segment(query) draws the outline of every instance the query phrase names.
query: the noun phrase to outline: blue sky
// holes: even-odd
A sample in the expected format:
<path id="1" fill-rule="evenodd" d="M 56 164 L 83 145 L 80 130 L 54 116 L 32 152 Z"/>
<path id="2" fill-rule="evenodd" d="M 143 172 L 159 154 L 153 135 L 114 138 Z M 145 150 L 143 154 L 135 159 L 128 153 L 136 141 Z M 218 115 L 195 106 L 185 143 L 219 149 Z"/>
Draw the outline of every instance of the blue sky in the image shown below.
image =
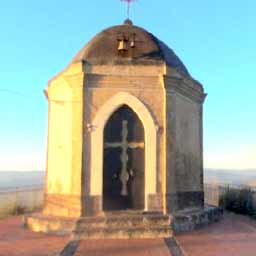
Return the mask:
<path id="1" fill-rule="evenodd" d="M 194 78 L 203 83 L 208 96 L 205 103 L 204 116 L 204 143 L 205 167 L 239 169 L 256 168 L 256 77 L 255 73 L 256 63 L 256 35 L 255 31 L 256 23 L 256 1 L 252 0 L 239 1 L 223 0 L 208 1 L 198 0 L 193 1 L 187 0 L 173 1 L 169 0 L 155 1 L 138 0 L 132 6 L 131 17 L 135 24 L 148 30 L 167 43 L 183 61 Z M 126 17 L 125 4 L 117 0 L 104 1 L 100 0 L 89 1 L 85 0 L 55 0 L 34 1 L 10 0 L 1 2 L 0 11 L 0 118 L 1 122 L 0 131 L 0 170 L 41 170 L 45 168 L 46 151 L 47 103 L 43 93 L 49 79 L 64 68 L 80 48 L 97 33 L 106 27 L 121 24 Z M 15 94 L 7 91 L 18 92 Z"/>

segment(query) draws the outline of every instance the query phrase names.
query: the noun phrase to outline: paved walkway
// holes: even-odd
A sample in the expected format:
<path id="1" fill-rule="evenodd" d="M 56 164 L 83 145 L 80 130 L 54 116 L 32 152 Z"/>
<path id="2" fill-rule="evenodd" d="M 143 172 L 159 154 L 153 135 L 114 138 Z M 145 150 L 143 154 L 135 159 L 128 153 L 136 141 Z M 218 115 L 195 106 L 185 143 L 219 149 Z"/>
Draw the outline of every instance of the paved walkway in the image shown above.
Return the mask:
<path id="1" fill-rule="evenodd" d="M 236 215 L 231 213 L 227 214 L 227 212 L 224 216 L 223 220 L 208 227 L 195 231 L 176 236 L 177 241 L 184 251 L 186 256 L 256 256 L 256 221 L 244 216 Z"/>
<path id="2" fill-rule="evenodd" d="M 171 254 L 169 248 L 173 246 L 173 242 L 164 239 L 122 240 L 88 240 L 77 242 L 69 242 L 69 237 L 58 237 L 34 233 L 22 227 L 22 221 L 21 217 L 11 217 L 0 221 L 0 256 L 55 256 L 62 251 L 70 251 L 72 256 L 157 256 L 176 256 L 176 253 Z M 256 221 L 243 216 L 231 214 L 225 214 L 224 218 L 221 222 L 213 224 L 206 228 L 196 231 L 176 236 L 176 239 L 184 252 L 184 256 L 256 256 Z M 64 247 L 69 250 L 63 250 Z"/>
<path id="3" fill-rule="evenodd" d="M 11 217 L 6 219 L 0 220 L 0 256 L 55 256 L 59 252 L 60 252 L 65 245 L 69 241 L 69 237 L 62 237 L 50 236 L 42 234 L 38 234 L 30 231 L 23 228 L 22 223 L 22 217 Z"/>
<path id="4" fill-rule="evenodd" d="M 172 256 L 170 252 L 163 239 L 147 239 L 139 240 L 134 239 L 130 240 L 95 240 L 94 242 L 90 241 L 81 241 L 74 256 L 85 256 L 83 255 L 90 256 Z"/>

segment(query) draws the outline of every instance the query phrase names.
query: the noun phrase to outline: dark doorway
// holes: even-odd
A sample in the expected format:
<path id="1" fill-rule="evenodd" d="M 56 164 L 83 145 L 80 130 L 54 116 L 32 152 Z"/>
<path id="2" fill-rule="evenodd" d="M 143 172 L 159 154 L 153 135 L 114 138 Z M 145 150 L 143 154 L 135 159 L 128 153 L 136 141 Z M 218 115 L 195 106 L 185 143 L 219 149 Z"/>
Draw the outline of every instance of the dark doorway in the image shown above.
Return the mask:
<path id="1" fill-rule="evenodd" d="M 138 210 L 143 210 L 144 208 L 144 158 L 144 129 L 140 120 L 134 111 L 126 105 L 123 105 L 111 115 L 104 129 L 104 156 L 103 179 L 103 209 L 106 211 L 131 209 Z"/>

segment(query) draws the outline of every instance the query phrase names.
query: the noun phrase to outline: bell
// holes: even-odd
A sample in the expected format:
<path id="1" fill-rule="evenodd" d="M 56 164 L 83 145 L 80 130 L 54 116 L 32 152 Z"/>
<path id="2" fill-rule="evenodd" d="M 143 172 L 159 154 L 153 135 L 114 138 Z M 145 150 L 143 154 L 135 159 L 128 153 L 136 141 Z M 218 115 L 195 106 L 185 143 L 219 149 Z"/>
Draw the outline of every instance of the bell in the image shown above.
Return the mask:
<path id="1" fill-rule="evenodd" d="M 128 49 L 127 45 L 124 39 L 123 39 L 119 41 L 118 47 L 118 51 L 127 51 Z"/>
<path id="2" fill-rule="evenodd" d="M 131 48 L 135 48 L 135 41 L 133 39 L 130 44 Z"/>

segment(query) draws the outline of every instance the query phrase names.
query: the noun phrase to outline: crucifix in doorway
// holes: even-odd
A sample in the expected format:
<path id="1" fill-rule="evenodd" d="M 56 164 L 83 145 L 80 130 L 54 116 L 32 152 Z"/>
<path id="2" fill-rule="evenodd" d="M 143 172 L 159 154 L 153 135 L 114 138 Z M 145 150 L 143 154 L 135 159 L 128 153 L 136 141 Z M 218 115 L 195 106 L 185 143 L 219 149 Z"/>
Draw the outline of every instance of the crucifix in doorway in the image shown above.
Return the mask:
<path id="1" fill-rule="evenodd" d="M 128 195 L 127 184 L 132 174 L 132 170 L 128 170 L 128 160 L 129 160 L 127 152 L 128 148 L 133 149 L 140 148 L 144 148 L 144 142 L 128 142 L 128 121 L 123 119 L 122 124 L 122 129 L 121 133 L 122 137 L 121 142 L 106 142 L 104 146 L 106 148 L 121 148 L 121 154 L 120 158 L 122 166 L 119 178 L 122 184 L 122 188 L 121 193 L 122 196 L 126 196 Z"/>

